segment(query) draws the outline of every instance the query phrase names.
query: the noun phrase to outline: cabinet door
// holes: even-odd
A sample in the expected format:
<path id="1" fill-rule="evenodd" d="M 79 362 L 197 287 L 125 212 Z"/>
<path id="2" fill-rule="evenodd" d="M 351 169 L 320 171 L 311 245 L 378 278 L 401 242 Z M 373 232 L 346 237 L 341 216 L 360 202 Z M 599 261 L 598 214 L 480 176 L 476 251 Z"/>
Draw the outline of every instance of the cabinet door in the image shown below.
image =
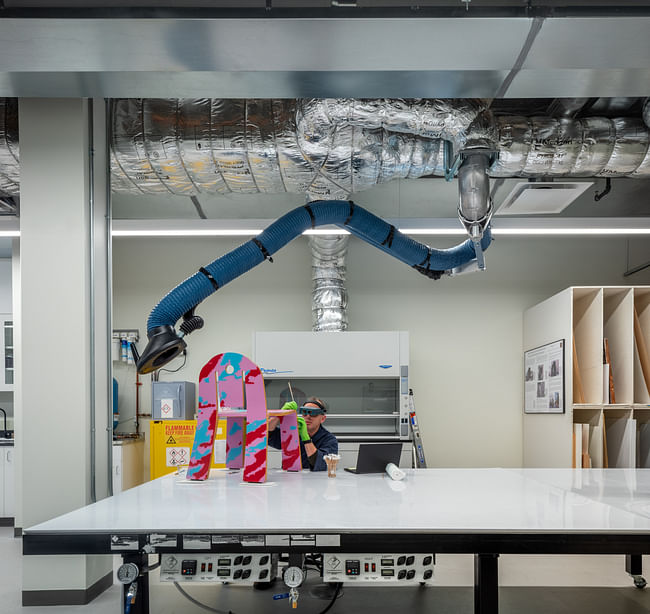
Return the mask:
<path id="1" fill-rule="evenodd" d="M 118 445 L 114 445 L 112 449 L 113 450 L 112 457 L 113 455 L 112 470 L 112 479 L 113 493 L 114 495 L 122 492 L 122 477 L 123 459 L 122 446 Z"/>
<path id="2" fill-rule="evenodd" d="M 5 510 L 5 475 L 6 453 L 7 447 L 0 447 L 0 517 L 2 518 L 6 517 Z"/>
<path id="3" fill-rule="evenodd" d="M 14 352 L 13 329 L 13 322 L 11 314 L 0 314 L 0 390 L 5 391 L 9 391 L 13 390 L 14 384 Z"/>
<path id="4" fill-rule="evenodd" d="M 4 517 L 14 518 L 15 514 L 15 467 L 14 458 L 15 452 L 13 447 L 4 447 L 4 489 L 5 493 L 4 498 Z"/>

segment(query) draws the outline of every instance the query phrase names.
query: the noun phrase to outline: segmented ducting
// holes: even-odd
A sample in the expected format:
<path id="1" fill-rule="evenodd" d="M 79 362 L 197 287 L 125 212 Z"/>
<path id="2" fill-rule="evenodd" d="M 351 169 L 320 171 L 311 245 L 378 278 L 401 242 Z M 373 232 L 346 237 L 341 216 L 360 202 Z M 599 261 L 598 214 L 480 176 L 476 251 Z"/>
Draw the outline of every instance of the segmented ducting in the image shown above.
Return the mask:
<path id="1" fill-rule="evenodd" d="M 339 99 L 317 100 L 227 100 L 203 98 L 199 99 L 117 99 L 113 102 L 111 155 L 112 185 L 114 192 L 193 195 L 207 193 L 301 193 L 312 199 L 343 198 L 389 180 L 445 174 L 444 143 L 451 143 L 453 151 L 479 149 L 494 151 L 496 155 L 488 174 L 492 177 L 650 177 L 649 128 L 650 103 L 646 101 L 642 119 L 590 117 L 581 119 L 507 116 L 494 119 L 481 100 L 361 100 Z M 17 99 L 0 100 L 0 193 L 17 196 L 19 190 Z"/>
<path id="2" fill-rule="evenodd" d="M 290 100 L 146 99 L 118 99 L 113 102 L 112 123 L 112 163 L 113 189 L 118 192 L 187 194 L 236 192 L 241 193 L 305 193 L 309 199 L 340 198 L 396 178 L 413 178 L 444 172 L 442 140 L 392 132 L 381 128 L 367 129 L 349 124 L 316 125 L 319 105 Z M 448 103 L 438 120 L 438 132 L 450 138 L 464 139 L 461 127 L 477 117 L 479 110 L 466 111 L 463 120 L 450 121 L 452 105 Z M 445 120 L 451 125 L 444 131 Z M 344 108 L 342 103 L 332 108 Z M 408 126 L 405 118 L 401 125 Z"/>
<path id="3" fill-rule="evenodd" d="M 349 235 L 318 235 L 310 237 L 309 242 L 312 254 L 312 279 L 313 283 L 312 298 L 312 330 L 316 332 L 325 331 L 344 331 L 348 329 L 347 308 L 348 295 L 346 284 L 346 255 Z"/>
<path id="4" fill-rule="evenodd" d="M 18 103 L 16 98 L 0 98 L 0 195 L 18 196 L 19 192 L 20 179 L 19 156 L 18 127 Z"/>
<path id="5" fill-rule="evenodd" d="M 638 118 L 619 118 L 609 119 L 600 117 L 577 119 L 538 117 L 499 117 L 497 121 L 498 143 L 498 158 L 489 170 L 490 177 L 591 177 L 598 176 L 621 177 L 650 177 L 650 138 L 648 129 Z"/>
<path id="6" fill-rule="evenodd" d="M 295 119 L 295 100 L 227 100 L 203 98 L 199 99 L 117 99 L 112 104 L 112 162 L 113 190 L 121 192 L 137 192 L 182 194 L 217 193 L 306 193 L 316 173 L 300 153 L 296 140 Z"/>
<path id="7" fill-rule="evenodd" d="M 169 293 L 151 312 L 147 325 L 148 330 L 161 326 L 174 325 L 178 319 L 215 291 L 271 256 L 281 248 L 307 229 L 329 224 L 340 225 L 361 239 L 404 262 L 429 278 L 437 279 L 444 273 L 475 259 L 475 249 L 470 239 L 450 249 L 433 249 L 404 235 L 394 227 L 363 208 L 349 201 L 318 201 L 295 209 L 287 213 L 274 222 L 261 233 L 234 250 L 212 262 Z M 484 251 L 490 244 L 491 236 L 487 231 L 480 245 Z"/>
<path id="8" fill-rule="evenodd" d="M 145 99 L 115 101 L 113 117 L 113 188 L 118 191 L 187 194 L 229 192 L 302 192 L 312 199 L 343 198 L 389 180 L 444 174 L 444 142 L 451 142 L 453 151 L 477 149 L 496 152 L 495 159 L 487 174 L 492 177 L 536 177 L 649 176 L 650 164 L 648 128 L 635 118 L 566 118 L 506 116 L 493 119 L 482 100 L 370 100 L 326 99 L 286 100 Z"/>
<path id="9" fill-rule="evenodd" d="M 648 98 L 645 102 L 643 107 L 642 116 L 645 124 L 649 129 L 650 127 L 650 98 Z"/>

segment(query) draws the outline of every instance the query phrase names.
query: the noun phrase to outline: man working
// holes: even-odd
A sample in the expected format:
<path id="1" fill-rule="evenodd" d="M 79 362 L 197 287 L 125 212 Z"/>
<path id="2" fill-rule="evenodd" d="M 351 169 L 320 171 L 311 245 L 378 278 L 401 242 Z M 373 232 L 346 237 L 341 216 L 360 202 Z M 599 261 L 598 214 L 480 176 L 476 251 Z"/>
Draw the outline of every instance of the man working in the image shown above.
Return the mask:
<path id="1" fill-rule="evenodd" d="M 326 406 L 324 402 L 314 397 L 310 397 L 298 410 L 298 428 L 300 439 L 301 459 L 303 468 L 308 468 L 312 471 L 325 471 L 328 467 L 323 459 L 324 455 L 338 453 L 338 442 L 335 436 L 322 426 L 326 418 Z M 280 419 L 272 416 L 268 421 L 268 444 L 277 449 L 281 449 L 281 438 L 280 431 L 277 427 Z M 296 409 L 296 402 L 288 402 L 281 409 Z"/>

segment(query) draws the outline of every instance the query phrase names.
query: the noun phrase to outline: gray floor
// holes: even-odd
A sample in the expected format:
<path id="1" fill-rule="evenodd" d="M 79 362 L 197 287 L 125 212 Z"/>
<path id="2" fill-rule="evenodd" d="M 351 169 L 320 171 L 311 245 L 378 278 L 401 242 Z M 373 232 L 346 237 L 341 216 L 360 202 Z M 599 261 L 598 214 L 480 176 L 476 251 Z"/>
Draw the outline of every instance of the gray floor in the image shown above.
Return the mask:
<path id="1" fill-rule="evenodd" d="M 630 579 L 624 572 L 622 557 L 512 557 L 502 557 L 500 567 L 500 613 L 505 614 L 578 614 L 645 614 L 650 612 L 650 589 L 642 590 L 634 588 Z M 416 613 L 456 614 L 473 612 L 472 557 L 466 555 L 440 557 L 436 570 L 437 586 L 421 588 L 382 589 L 362 587 L 344 588 L 343 593 L 329 612 L 364 614 L 401 611 Z M 22 567 L 21 560 L 21 540 L 13 538 L 13 529 L 2 527 L 0 531 L 0 614 L 42 614 L 71 613 L 116 614 L 120 611 L 120 587 L 116 584 L 87 606 L 24 607 L 20 605 Z M 272 600 L 273 594 L 286 592 L 284 585 L 279 581 L 270 591 L 256 591 L 248 587 L 203 585 L 186 587 L 187 592 L 206 605 L 237 614 L 285 612 L 292 611 L 287 600 Z M 151 579 L 151 614 L 196 614 L 207 611 L 186 600 L 173 585 L 161 584 L 154 572 Z M 320 583 L 316 574 L 311 572 L 307 584 L 302 587 L 298 611 L 304 614 L 319 614 L 329 603 L 310 594 Z M 650 575 L 648 563 L 644 563 Z"/>

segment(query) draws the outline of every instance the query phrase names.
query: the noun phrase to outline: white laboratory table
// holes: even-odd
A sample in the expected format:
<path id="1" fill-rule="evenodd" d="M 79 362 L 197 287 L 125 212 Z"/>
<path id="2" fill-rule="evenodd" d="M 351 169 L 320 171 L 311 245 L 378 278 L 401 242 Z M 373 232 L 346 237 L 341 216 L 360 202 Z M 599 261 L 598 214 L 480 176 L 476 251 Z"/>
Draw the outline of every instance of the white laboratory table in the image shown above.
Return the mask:
<path id="1" fill-rule="evenodd" d="M 103 553 L 122 554 L 127 560 L 145 556 L 146 552 L 244 552 L 252 548 L 272 552 L 422 552 L 475 554 L 475 611 L 484 614 L 498 611 L 498 555 L 505 553 L 550 554 L 626 554 L 629 573 L 640 577 L 641 554 L 650 554 L 650 470 L 638 469 L 411 469 L 404 480 L 397 483 L 384 474 L 356 475 L 340 471 L 336 478 L 328 478 L 326 473 L 270 471 L 266 484 L 242 484 L 240 472 L 213 470 L 206 482 L 187 482 L 182 475 L 169 475 L 24 530 L 24 554 L 52 554 Z M 304 536 L 313 536 L 306 546 Z"/>

